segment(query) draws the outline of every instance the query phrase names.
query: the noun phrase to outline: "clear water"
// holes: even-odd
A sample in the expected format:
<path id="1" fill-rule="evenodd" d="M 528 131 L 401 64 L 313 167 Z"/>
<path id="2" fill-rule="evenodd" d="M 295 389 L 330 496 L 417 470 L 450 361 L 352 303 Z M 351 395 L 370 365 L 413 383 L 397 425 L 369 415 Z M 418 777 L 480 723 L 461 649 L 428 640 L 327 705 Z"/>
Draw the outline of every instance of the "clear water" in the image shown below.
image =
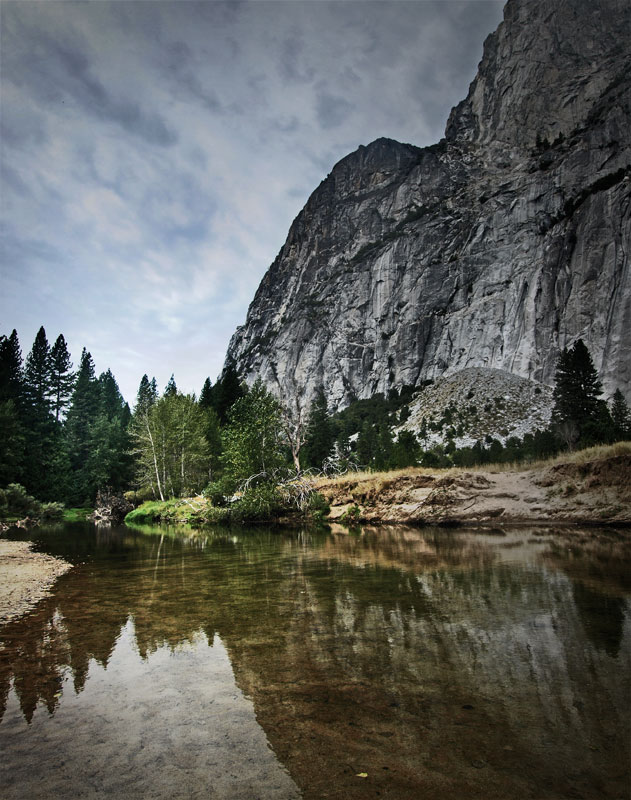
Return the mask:
<path id="1" fill-rule="evenodd" d="M 0 798 L 296 798 L 535 798 L 629 798 L 631 751 L 631 533 L 611 531 L 546 530 L 492 531 L 390 528 L 316 534 L 262 530 L 214 530 L 193 534 L 163 528 L 105 529 L 76 525 L 31 531 L 37 548 L 75 563 L 31 614 L 0 629 Z"/>

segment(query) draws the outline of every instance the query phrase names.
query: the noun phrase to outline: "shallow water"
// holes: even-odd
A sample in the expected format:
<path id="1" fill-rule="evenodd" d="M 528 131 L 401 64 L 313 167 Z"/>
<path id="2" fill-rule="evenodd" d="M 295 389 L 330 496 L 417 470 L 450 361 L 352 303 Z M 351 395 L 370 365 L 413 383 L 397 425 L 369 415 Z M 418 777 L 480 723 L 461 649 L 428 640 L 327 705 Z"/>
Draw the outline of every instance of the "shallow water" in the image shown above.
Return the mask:
<path id="1" fill-rule="evenodd" d="M 399 528 L 311 534 L 262 530 L 213 530 L 193 535 L 168 528 L 105 529 L 75 525 L 33 531 L 38 548 L 77 564 L 31 614 L 0 629 L 0 798 L 98 797 L 153 798 L 479 798 L 629 798 L 631 729 L 631 553 L 629 532 L 533 529 L 505 532 Z"/>

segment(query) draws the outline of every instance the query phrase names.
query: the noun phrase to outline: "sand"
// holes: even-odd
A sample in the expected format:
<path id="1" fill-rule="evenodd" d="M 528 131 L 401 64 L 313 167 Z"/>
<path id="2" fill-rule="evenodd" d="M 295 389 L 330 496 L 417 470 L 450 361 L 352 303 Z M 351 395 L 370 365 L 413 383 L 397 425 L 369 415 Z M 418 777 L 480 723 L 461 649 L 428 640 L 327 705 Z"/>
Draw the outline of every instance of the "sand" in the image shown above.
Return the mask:
<path id="1" fill-rule="evenodd" d="M 0 626 L 27 612 L 48 594 L 55 580 L 69 569 L 71 565 L 61 560 L 45 554 L 33 552 L 31 542 L 11 541 L 0 539 Z"/>

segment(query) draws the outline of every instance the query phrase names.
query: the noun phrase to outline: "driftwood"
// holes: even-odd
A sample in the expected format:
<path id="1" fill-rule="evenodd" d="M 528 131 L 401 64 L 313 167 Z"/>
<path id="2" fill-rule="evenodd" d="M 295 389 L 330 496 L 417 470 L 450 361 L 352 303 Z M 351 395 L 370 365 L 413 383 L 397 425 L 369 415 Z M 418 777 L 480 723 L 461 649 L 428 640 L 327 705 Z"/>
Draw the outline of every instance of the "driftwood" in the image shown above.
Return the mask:
<path id="1" fill-rule="evenodd" d="M 97 494 L 96 505 L 94 512 L 90 517 L 94 522 L 101 523 L 117 524 L 122 522 L 127 514 L 133 509 L 133 505 L 121 494 L 114 493 L 109 489 L 99 490 Z"/>

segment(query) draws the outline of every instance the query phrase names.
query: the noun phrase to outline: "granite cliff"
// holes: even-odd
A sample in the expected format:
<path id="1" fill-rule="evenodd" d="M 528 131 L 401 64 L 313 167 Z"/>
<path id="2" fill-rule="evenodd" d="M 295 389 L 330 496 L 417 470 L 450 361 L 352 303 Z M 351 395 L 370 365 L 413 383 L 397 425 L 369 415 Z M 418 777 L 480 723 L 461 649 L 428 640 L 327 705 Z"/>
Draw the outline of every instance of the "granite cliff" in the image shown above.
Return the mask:
<path id="1" fill-rule="evenodd" d="M 291 227 L 287 240 L 259 286 L 243 326 L 233 335 L 227 355 L 249 381 L 259 376 L 273 392 L 307 403 L 322 386 L 332 408 L 406 384 L 414 385 L 471 367 L 494 368 L 550 385 L 559 351 L 582 336 L 590 350 L 609 396 L 619 386 L 628 396 L 631 385 L 631 278 L 629 272 L 631 228 L 631 7 L 626 0 L 508 0 L 500 27 L 487 38 L 479 68 L 468 95 L 451 113 L 443 140 L 426 149 L 381 138 L 343 158 L 311 196 Z"/>

